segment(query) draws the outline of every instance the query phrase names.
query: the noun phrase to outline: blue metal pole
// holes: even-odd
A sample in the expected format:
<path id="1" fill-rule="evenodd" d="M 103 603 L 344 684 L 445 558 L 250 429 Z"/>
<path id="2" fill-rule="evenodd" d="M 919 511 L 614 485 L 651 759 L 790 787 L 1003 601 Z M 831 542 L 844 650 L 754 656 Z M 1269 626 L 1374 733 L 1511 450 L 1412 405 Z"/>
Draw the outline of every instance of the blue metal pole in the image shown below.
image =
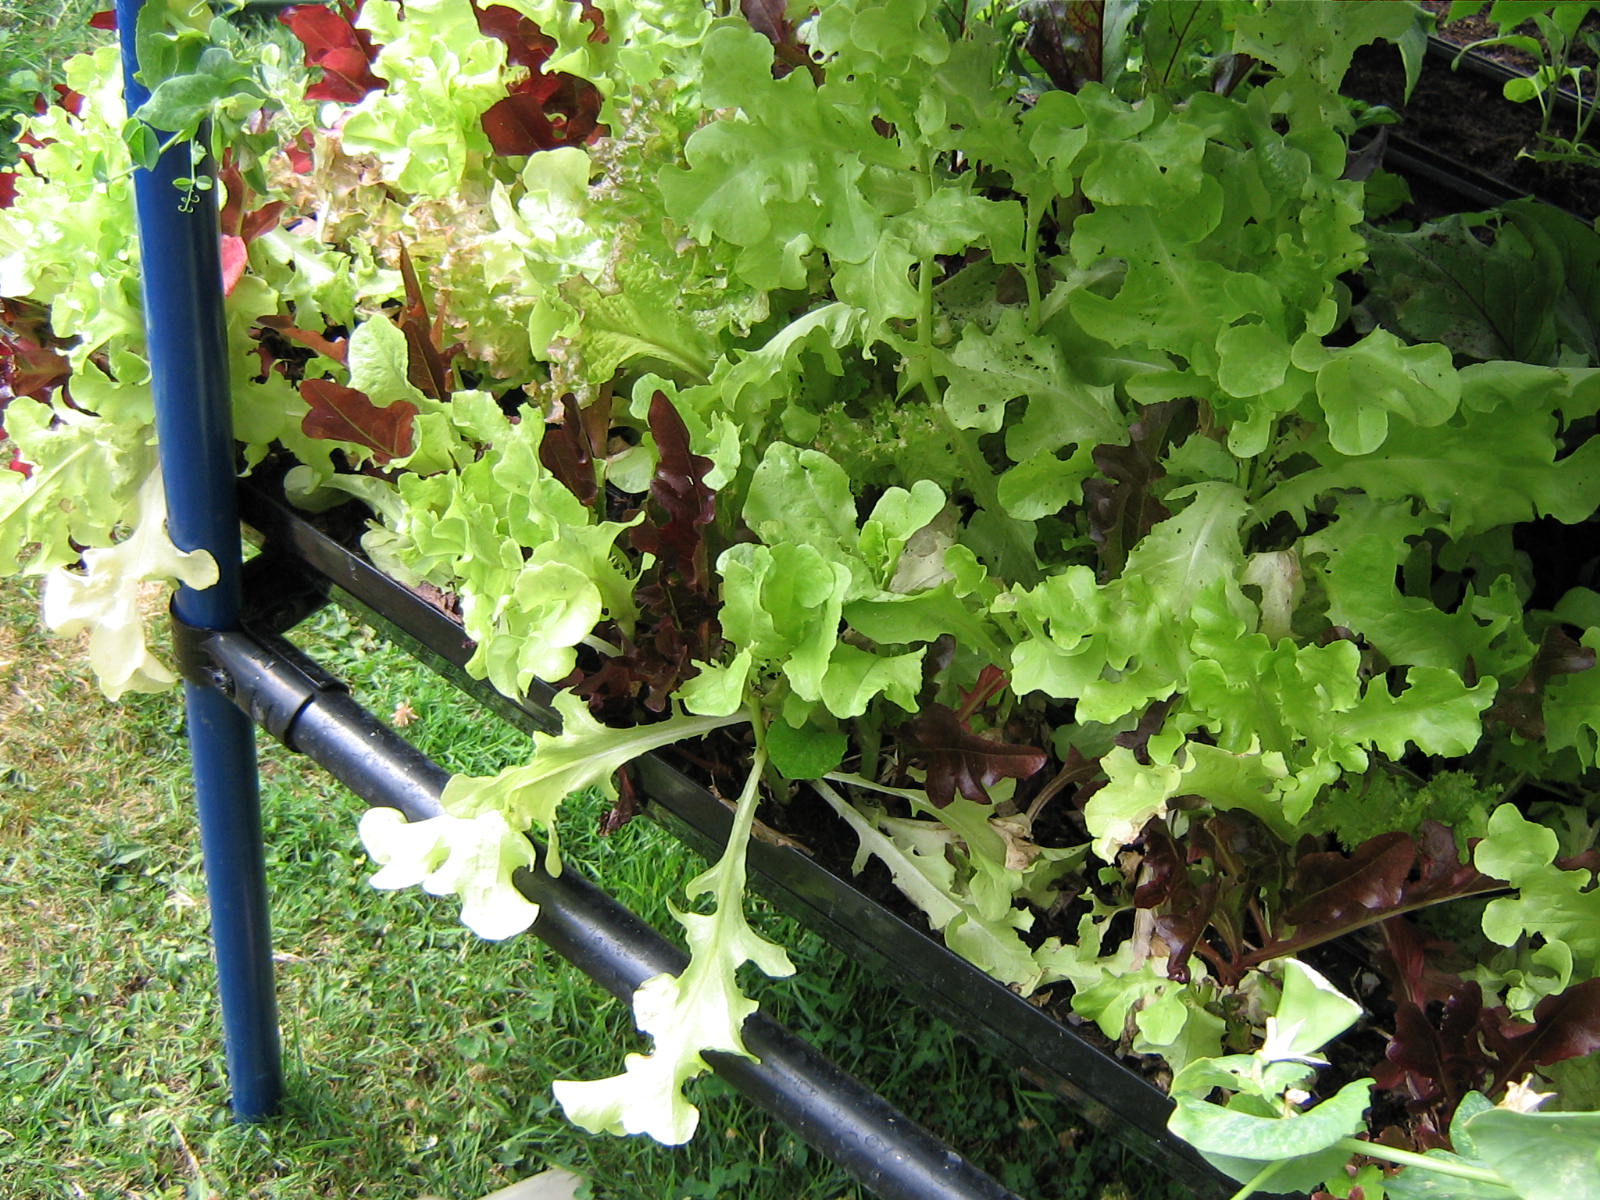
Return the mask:
<path id="1" fill-rule="evenodd" d="M 173 604 L 176 617 L 192 626 L 225 631 L 239 628 L 241 555 L 217 217 L 214 191 L 179 189 L 174 181 L 210 169 L 192 165 L 188 144 L 169 148 L 154 169 L 136 171 L 134 182 L 141 251 L 143 296 L 160 457 L 166 488 L 169 536 L 180 549 L 206 549 L 218 563 L 220 581 L 204 591 L 181 588 Z M 275 1114 L 282 1097 L 282 1077 L 253 723 L 217 689 L 185 684 L 190 745 L 218 975 L 226 1057 L 234 1111 L 239 1120 L 255 1121 Z M 128 109 L 132 113 L 149 94 L 138 80 L 134 30 L 143 0 L 116 0 Z"/>

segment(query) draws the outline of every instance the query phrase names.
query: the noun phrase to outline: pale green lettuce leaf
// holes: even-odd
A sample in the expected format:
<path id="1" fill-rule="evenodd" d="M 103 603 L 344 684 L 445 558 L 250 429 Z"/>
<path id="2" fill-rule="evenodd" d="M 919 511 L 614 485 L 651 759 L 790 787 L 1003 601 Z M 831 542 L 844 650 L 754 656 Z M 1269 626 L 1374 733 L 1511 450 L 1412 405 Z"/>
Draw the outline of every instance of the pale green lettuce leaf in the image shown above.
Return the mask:
<path id="1" fill-rule="evenodd" d="M 402 20 L 399 5 L 390 0 L 369 0 L 356 20 L 379 48 L 372 69 L 390 85 L 367 95 L 344 119 L 340 132 L 345 151 L 372 154 L 383 164 L 384 177 L 415 196 L 448 197 L 456 194 L 471 163 L 493 153 L 480 121 L 483 114 L 506 95 L 504 43 L 482 34 L 469 0 L 407 0 Z"/>
<path id="2" fill-rule="evenodd" d="M 985 889 L 986 869 L 980 863 L 986 840 L 991 851 L 1001 839 L 994 829 L 969 830 L 977 849 L 968 850 L 959 833 L 939 821 L 892 817 L 870 805 L 851 806 L 829 783 L 818 780 L 811 785 L 854 832 L 859 842 L 853 870 L 859 873 L 869 856 L 879 858 L 888 868 L 898 889 L 924 913 L 933 929 L 942 933 L 949 948 L 989 973 L 1027 994 L 1038 987 L 1046 972 L 1018 933 L 1031 927 L 1031 915 L 1011 902 L 1012 891 L 998 904 L 991 889 Z M 922 793 L 888 787 L 854 777 L 838 776 L 841 781 L 910 799 L 925 811 L 937 812 Z M 1014 871 L 1014 881 L 1021 885 L 1026 872 Z"/>
<path id="3" fill-rule="evenodd" d="M 1560 850 L 1556 833 L 1547 826 L 1527 820 L 1512 805 L 1501 805 L 1491 814 L 1486 834 L 1474 849 L 1474 865 L 1486 875 L 1507 881 L 1516 891 L 1514 895 L 1494 898 L 1485 909 L 1482 918 L 1483 933 L 1495 944 L 1510 946 L 1527 935 L 1541 935 L 1547 943 L 1564 942 L 1583 973 L 1589 973 L 1600 960 L 1600 891 L 1591 890 L 1595 873 L 1584 869 L 1562 870 L 1554 864 Z"/>
<path id="4" fill-rule="evenodd" d="M 218 580 L 217 564 L 208 552 L 178 550 L 167 537 L 165 496 L 159 471 L 152 468 L 139 488 L 133 510 L 126 519 L 132 531 L 114 546 L 83 551 L 81 571 L 57 567 L 45 577 L 42 610 L 44 624 L 55 633 L 70 637 L 88 633 L 90 663 L 103 692 L 114 701 L 126 692 L 163 691 L 178 679 L 147 647 L 140 598 L 149 586 L 179 583 L 198 589 L 210 588 Z"/>
<path id="5" fill-rule="evenodd" d="M 465 818 L 498 811 L 512 828 L 522 832 L 537 827 L 552 835 L 556 809 L 567 795 L 584 787 L 597 787 L 613 798 L 617 795 L 611 778 L 616 770 L 639 755 L 749 719 L 743 712 L 722 716 L 676 716 L 660 722 L 628 729 L 613 729 L 596 722 L 580 699 L 567 692 L 558 692 L 553 702 L 564 726 L 559 734 L 533 733 L 534 750 L 530 761 L 486 777 L 454 775 L 444 788 L 440 802 L 450 815 Z M 553 849 L 547 863 L 553 874 L 560 870 Z"/>
<path id="6" fill-rule="evenodd" d="M 735 971 L 747 960 L 773 978 L 792 974 L 794 968 L 782 949 L 759 936 L 748 924 L 741 907 L 745 883 L 745 854 L 754 818 L 765 755 L 758 752 L 738 803 L 726 848 L 719 861 L 687 886 L 690 897 L 711 893 L 715 909 L 709 914 L 674 912 L 686 932 L 691 958 L 680 976 L 660 975 L 644 982 L 634 994 L 636 1026 L 654 1039 L 650 1055 L 628 1054 L 623 1074 L 597 1081 L 556 1081 L 553 1092 L 570 1120 L 589 1131 L 648 1135 L 667 1145 L 683 1144 L 695 1133 L 700 1113 L 682 1094 L 682 1083 L 708 1069 L 702 1054 L 712 1050 L 753 1058 L 741 1039 L 741 1027 L 758 1006 L 739 991 Z"/>
<path id="7" fill-rule="evenodd" d="M 369 881 L 375 888 L 396 889 L 419 885 L 432 894 L 461 896 L 461 921 L 479 937 L 498 941 L 526 930 L 538 916 L 539 907 L 526 899 L 513 883 L 516 870 L 535 867 L 535 850 L 525 832 L 513 829 L 499 811 L 487 811 L 468 818 L 445 815 L 409 823 L 397 810 L 379 807 L 366 811 L 358 828 L 367 853 L 381 868 Z"/>

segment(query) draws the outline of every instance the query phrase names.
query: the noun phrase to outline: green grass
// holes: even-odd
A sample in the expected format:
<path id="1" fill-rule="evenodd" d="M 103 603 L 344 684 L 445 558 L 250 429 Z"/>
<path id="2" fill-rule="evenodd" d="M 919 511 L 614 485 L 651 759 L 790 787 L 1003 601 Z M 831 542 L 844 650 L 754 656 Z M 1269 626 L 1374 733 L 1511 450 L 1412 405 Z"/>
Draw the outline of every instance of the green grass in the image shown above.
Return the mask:
<path id="1" fill-rule="evenodd" d="M 32 71 L 38 76 L 41 87 L 56 75 L 60 64 L 74 53 L 109 40 L 111 35 L 88 28 L 89 19 L 97 12 L 112 7 L 110 0 L 0 0 L 0 76 L 19 70 Z"/>
<path id="2" fill-rule="evenodd" d="M 105 43 L 112 35 L 88 28 L 89 18 L 99 9 L 111 7 L 111 0 L 0 0 L 0 170 L 16 163 L 16 117 L 32 112 L 35 97 L 47 91 L 50 83 L 59 77 L 61 64 L 74 53 Z"/>
<path id="3" fill-rule="evenodd" d="M 181 712 L 174 696 L 139 697 L 113 708 L 83 683 L 74 650 L 38 630 L 27 588 L 0 584 L 0 1146 L 0 1191 L 10 1200 L 362 1197 L 470 1199 L 556 1164 L 584 1175 L 602 1200 L 854 1198 L 862 1193 L 841 1173 L 711 1078 L 693 1086 L 704 1115 L 700 1135 L 685 1149 L 583 1134 L 566 1124 L 548 1093 L 552 1079 L 615 1073 L 625 1049 L 644 1049 L 626 1009 L 527 937 L 483 944 L 456 923 L 453 902 L 370 889 L 355 830 L 359 802 L 274 744 L 262 748 L 263 793 L 289 1100 L 283 1118 L 250 1128 L 231 1122 L 221 1064 L 199 853 L 189 803 Z M 762 911 L 761 927 L 793 949 L 800 976 L 765 988 L 768 1009 L 1025 1196 L 1106 1200 L 1179 1194 L 1138 1166 L 1122 1181 L 1122 1153 L 1052 1098 L 1029 1088 L 792 923 Z M 306 644 L 354 681 L 358 697 L 382 715 L 406 702 L 420 717 L 405 732 L 456 770 L 484 771 L 526 752 L 526 741 L 333 610 Z M 566 825 L 568 857 L 662 929 L 673 929 L 664 904 L 702 864 L 644 820 L 605 840 L 592 833 L 599 810 L 578 802 Z"/>

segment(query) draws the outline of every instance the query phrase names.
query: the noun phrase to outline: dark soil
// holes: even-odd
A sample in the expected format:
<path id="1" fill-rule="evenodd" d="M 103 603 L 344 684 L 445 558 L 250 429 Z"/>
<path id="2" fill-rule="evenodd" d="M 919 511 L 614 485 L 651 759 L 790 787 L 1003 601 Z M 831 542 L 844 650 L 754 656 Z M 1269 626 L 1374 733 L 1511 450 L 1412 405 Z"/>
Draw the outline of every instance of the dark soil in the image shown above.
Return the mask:
<path id="1" fill-rule="evenodd" d="M 1488 73 L 1469 56 L 1458 68 L 1452 68 L 1448 53 L 1430 53 L 1410 100 L 1404 96 L 1404 72 L 1399 50 L 1384 43 L 1364 49 L 1357 55 L 1343 88 L 1348 96 L 1394 109 L 1402 118 L 1391 134 L 1392 160 L 1398 159 L 1411 144 L 1445 157 L 1469 175 L 1486 176 L 1503 188 L 1502 199 L 1531 194 L 1590 221 L 1600 214 L 1600 169 L 1578 165 L 1537 163 L 1526 153 L 1538 145 L 1540 115 L 1537 106 L 1506 101 L 1501 94 L 1501 77 Z M 1455 192 L 1430 178 L 1419 179 L 1402 164 L 1390 161 L 1385 165 L 1411 177 L 1413 191 L 1427 216 L 1486 207 L 1486 197 L 1469 192 Z M 1570 125 L 1555 132 L 1571 133 Z"/>

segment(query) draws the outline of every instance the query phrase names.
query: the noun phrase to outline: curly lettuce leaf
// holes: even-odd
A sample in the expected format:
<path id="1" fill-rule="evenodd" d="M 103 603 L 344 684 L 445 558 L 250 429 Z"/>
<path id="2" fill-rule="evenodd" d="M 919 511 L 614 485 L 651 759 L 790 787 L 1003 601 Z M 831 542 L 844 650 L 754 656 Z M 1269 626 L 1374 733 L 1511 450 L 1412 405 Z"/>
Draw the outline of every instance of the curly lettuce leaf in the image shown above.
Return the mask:
<path id="1" fill-rule="evenodd" d="M 368 854 L 382 868 L 368 880 L 375 888 L 394 889 L 420 885 L 431 894 L 461 896 L 461 921 L 481 938 L 498 941 L 526 930 L 538 916 L 539 907 L 526 899 L 514 884 L 515 871 L 536 866 L 534 848 L 525 832 L 512 828 L 500 811 L 488 811 L 466 818 L 446 815 L 409 823 L 393 808 L 372 808 L 363 815 L 358 830 Z"/>
<path id="2" fill-rule="evenodd" d="M 658 975 L 644 982 L 634 994 L 636 1026 L 655 1040 L 650 1055 L 628 1054 L 624 1073 L 598 1081 L 556 1081 L 553 1092 L 570 1120 L 593 1133 L 647 1134 L 663 1144 L 678 1145 L 692 1138 L 700 1113 L 682 1094 L 682 1084 L 709 1069 L 702 1055 L 711 1050 L 753 1058 L 743 1043 L 740 1029 L 758 1005 L 743 995 L 736 982 L 736 969 L 747 960 L 773 978 L 794 973 L 785 951 L 754 932 L 741 910 L 746 875 L 745 854 L 754 818 L 765 755 L 758 751 L 739 799 L 726 848 L 717 863 L 688 884 L 688 896 L 712 895 L 714 907 L 711 913 L 674 912 L 684 927 L 692 957 L 680 976 Z"/>
<path id="3" fill-rule="evenodd" d="M 516 870 L 536 863 L 528 833 L 538 829 L 549 840 L 544 865 L 552 875 L 561 872 L 555 817 L 561 802 L 574 791 L 595 786 L 615 799 L 614 772 L 636 757 L 677 741 L 749 719 L 744 713 L 717 717 L 679 716 L 641 728 L 616 730 L 598 724 L 578 698 L 564 691 L 553 700 L 564 726 L 559 734 L 535 733 L 531 760 L 488 777 L 453 775 L 441 793 L 442 815 L 409 824 L 393 809 L 373 808 L 362 818 L 361 835 L 369 853 L 381 868 L 371 881 L 374 887 L 393 888 L 420 885 L 433 894 L 461 896 L 463 921 L 482 937 L 499 940 L 525 930 L 536 919 L 538 908 L 524 899 L 513 883 Z"/>
<path id="4" fill-rule="evenodd" d="M 200 590 L 214 585 L 219 577 L 216 562 L 207 551 L 179 551 L 167 537 L 165 496 L 159 470 L 152 468 L 139 488 L 128 522 L 132 532 L 114 546 L 84 550 L 81 569 L 55 568 L 45 578 L 41 616 L 46 627 L 65 637 L 88 633 L 90 664 L 104 693 L 114 701 L 127 692 L 165 691 L 178 678 L 152 654 L 146 643 L 140 598 L 148 585 L 180 583 Z"/>

